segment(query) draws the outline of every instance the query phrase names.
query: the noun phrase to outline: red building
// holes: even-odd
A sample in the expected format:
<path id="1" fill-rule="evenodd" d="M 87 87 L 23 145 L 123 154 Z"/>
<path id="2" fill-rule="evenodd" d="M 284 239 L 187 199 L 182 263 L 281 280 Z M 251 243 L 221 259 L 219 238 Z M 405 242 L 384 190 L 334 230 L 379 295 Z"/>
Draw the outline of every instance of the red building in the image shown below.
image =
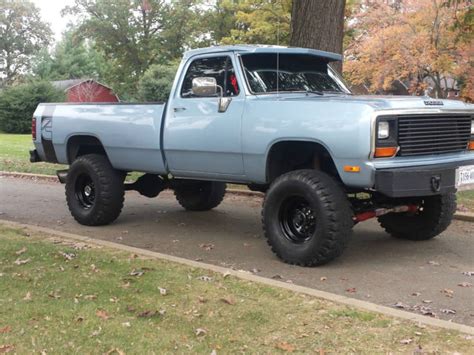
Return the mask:
<path id="1" fill-rule="evenodd" d="M 120 102 L 119 97 L 115 94 L 111 88 L 92 79 L 72 79 L 74 80 L 53 81 L 52 83 L 56 88 L 64 90 L 66 93 L 66 102 Z"/>

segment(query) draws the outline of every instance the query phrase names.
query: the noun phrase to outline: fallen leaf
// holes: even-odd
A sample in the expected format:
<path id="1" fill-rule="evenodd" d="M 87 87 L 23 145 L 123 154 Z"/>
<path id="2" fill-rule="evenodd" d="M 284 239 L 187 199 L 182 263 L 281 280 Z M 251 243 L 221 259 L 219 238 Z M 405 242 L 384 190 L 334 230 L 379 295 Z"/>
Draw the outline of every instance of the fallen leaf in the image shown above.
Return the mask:
<path id="1" fill-rule="evenodd" d="M 99 335 L 101 333 L 102 329 L 99 325 L 99 328 L 91 333 L 90 337 L 95 337 Z"/>
<path id="2" fill-rule="evenodd" d="M 79 323 L 84 321 L 84 317 L 80 316 L 76 318 L 76 322 L 80 322 Z"/>
<path id="3" fill-rule="evenodd" d="M 29 262 L 30 260 L 30 258 L 26 259 L 21 259 L 19 258 L 15 260 L 14 264 L 17 265 L 23 265 Z"/>
<path id="4" fill-rule="evenodd" d="M 232 274 L 228 271 L 226 271 L 225 273 L 224 271 L 223 278 L 226 278 Z"/>
<path id="5" fill-rule="evenodd" d="M 396 303 L 392 305 L 393 307 L 403 309 L 407 309 L 411 308 L 407 305 L 399 301 L 399 302 Z"/>
<path id="6" fill-rule="evenodd" d="M 213 249 L 214 249 L 215 245 L 211 243 L 204 243 L 199 245 L 200 247 L 201 248 L 207 251 L 209 251 Z"/>
<path id="7" fill-rule="evenodd" d="M 71 260 L 75 258 L 76 256 L 76 254 L 72 253 L 60 252 L 59 254 L 65 258 L 63 259 L 70 260 Z"/>
<path id="8" fill-rule="evenodd" d="M 220 300 L 225 303 L 230 305 L 234 305 L 236 302 L 233 298 L 229 297 L 223 297 L 225 298 L 221 298 Z"/>
<path id="9" fill-rule="evenodd" d="M 320 278 L 320 281 L 326 281 L 327 279 L 328 278 L 324 276 Z"/>
<path id="10" fill-rule="evenodd" d="M 147 310 L 142 312 L 141 312 L 137 314 L 137 317 L 142 318 L 150 318 L 158 314 L 159 313 L 155 310 Z"/>
<path id="11" fill-rule="evenodd" d="M 28 250 L 26 249 L 28 248 L 24 247 L 14 253 L 17 255 L 20 255 L 26 252 Z"/>
<path id="12" fill-rule="evenodd" d="M 286 342 L 281 342 L 276 345 L 276 348 L 287 352 L 293 352 L 295 349 L 296 348 L 292 345 Z"/>
<path id="13" fill-rule="evenodd" d="M 5 326 L 1 328 L 0 329 L 0 334 L 2 334 L 9 333 L 11 330 L 11 326 L 7 325 L 8 326 Z"/>
<path id="14" fill-rule="evenodd" d="M 428 304 L 432 303 L 434 301 L 430 300 L 422 300 L 423 303 Z"/>
<path id="15" fill-rule="evenodd" d="M 271 278 L 277 280 L 283 279 L 283 277 L 282 276 L 277 274 L 277 275 L 272 276 Z"/>
<path id="16" fill-rule="evenodd" d="M 409 344 L 413 342 L 413 339 L 409 338 L 405 339 L 400 340 L 400 343 L 405 345 Z"/>
<path id="17" fill-rule="evenodd" d="M 421 295 L 421 293 L 419 292 L 413 292 L 411 295 L 416 297 Z"/>
<path id="18" fill-rule="evenodd" d="M 198 296 L 198 301 L 201 303 L 206 303 L 207 301 L 207 299 L 201 296 Z"/>
<path id="19" fill-rule="evenodd" d="M 137 276 L 139 277 L 143 275 L 144 274 L 144 270 L 140 269 L 133 269 L 130 273 L 129 275 L 132 276 Z"/>
<path id="20" fill-rule="evenodd" d="M 441 264 L 439 262 L 435 261 L 430 261 L 427 263 L 434 266 L 438 266 Z"/>
<path id="21" fill-rule="evenodd" d="M 117 348 L 113 348 L 111 349 L 104 354 L 106 355 L 110 355 L 114 354 L 121 355 L 125 355 L 125 353 L 121 350 Z"/>
<path id="22" fill-rule="evenodd" d="M 31 292 L 28 291 L 23 299 L 23 300 L 27 301 L 31 301 L 32 297 Z"/>
<path id="23" fill-rule="evenodd" d="M 85 295 L 84 298 L 86 300 L 93 300 L 97 299 L 97 295 L 95 295 L 91 294 L 93 295 Z"/>
<path id="24" fill-rule="evenodd" d="M 60 299 L 61 297 L 61 295 L 59 295 L 58 290 L 54 290 L 56 291 L 51 291 L 48 295 L 48 297 L 55 299 Z"/>
<path id="25" fill-rule="evenodd" d="M 346 289 L 346 292 L 351 293 L 356 293 L 356 289 L 357 288 L 354 287 Z"/>
<path id="26" fill-rule="evenodd" d="M 459 283 L 458 286 L 463 287 L 472 287 L 472 283 L 466 282 L 461 282 L 463 283 Z"/>
<path id="27" fill-rule="evenodd" d="M 103 320 L 108 320 L 110 317 L 108 313 L 104 310 L 97 310 L 96 312 L 96 316 L 97 316 Z"/>
<path id="28" fill-rule="evenodd" d="M 134 307 L 130 305 L 127 306 L 127 311 L 132 313 L 136 311 L 135 307 Z"/>
<path id="29" fill-rule="evenodd" d="M 14 350 L 15 349 L 14 345 L 10 344 L 2 344 L 4 345 L 0 345 L 0 353 L 7 353 Z"/>
<path id="30" fill-rule="evenodd" d="M 202 281 L 211 282 L 213 280 L 212 277 L 206 276 L 205 275 L 197 277 L 197 279 Z"/>
<path id="31" fill-rule="evenodd" d="M 195 331 L 196 336 L 203 336 L 207 334 L 207 330 L 206 330 L 202 328 L 197 328 Z"/>
<path id="32" fill-rule="evenodd" d="M 430 308 L 426 307 L 422 307 L 419 309 L 422 314 L 425 315 L 433 317 L 436 317 L 436 315 Z"/>
<path id="33" fill-rule="evenodd" d="M 165 296 L 168 294 L 167 289 L 159 287 L 158 287 L 160 294 L 160 295 Z"/>
<path id="34" fill-rule="evenodd" d="M 124 322 L 123 321 L 122 326 L 127 327 L 131 327 L 131 326 L 130 322 Z"/>
<path id="35" fill-rule="evenodd" d="M 447 314 L 456 314 L 456 311 L 451 309 L 441 309 L 441 312 Z"/>
<path id="36" fill-rule="evenodd" d="M 444 294 L 445 294 L 446 297 L 448 297 L 452 298 L 454 294 L 454 291 L 450 289 L 445 288 L 445 290 L 444 288 L 441 292 Z"/>
<path id="37" fill-rule="evenodd" d="M 92 272 L 98 272 L 100 271 L 96 266 L 95 264 L 91 264 L 90 267 Z"/>

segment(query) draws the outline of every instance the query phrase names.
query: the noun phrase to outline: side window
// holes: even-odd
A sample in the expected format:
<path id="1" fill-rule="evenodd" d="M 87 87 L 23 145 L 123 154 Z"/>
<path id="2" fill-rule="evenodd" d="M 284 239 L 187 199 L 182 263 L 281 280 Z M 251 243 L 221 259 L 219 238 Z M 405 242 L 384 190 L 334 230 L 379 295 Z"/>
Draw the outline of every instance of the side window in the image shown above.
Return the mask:
<path id="1" fill-rule="evenodd" d="M 224 91 L 224 96 L 235 96 L 239 94 L 239 87 L 231 59 L 227 56 L 204 58 L 194 60 L 189 67 L 184 78 L 181 90 L 181 96 L 185 98 L 195 97 L 192 93 L 192 80 L 197 77 L 214 77 L 218 85 L 222 87 Z"/>

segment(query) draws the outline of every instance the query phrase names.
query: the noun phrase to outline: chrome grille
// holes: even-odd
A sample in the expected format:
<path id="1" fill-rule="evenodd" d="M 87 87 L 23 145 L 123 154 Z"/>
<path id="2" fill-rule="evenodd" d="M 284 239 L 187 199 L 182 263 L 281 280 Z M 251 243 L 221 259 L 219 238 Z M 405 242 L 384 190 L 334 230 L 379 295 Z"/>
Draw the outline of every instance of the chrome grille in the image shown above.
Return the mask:
<path id="1" fill-rule="evenodd" d="M 398 116 L 398 141 L 400 148 L 397 156 L 410 156 L 436 154 L 450 153 L 462 151 L 466 149 L 470 139 L 471 119 L 473 118 L 469 115 L 441 114 L 439 115 L 420 115 Z"/>

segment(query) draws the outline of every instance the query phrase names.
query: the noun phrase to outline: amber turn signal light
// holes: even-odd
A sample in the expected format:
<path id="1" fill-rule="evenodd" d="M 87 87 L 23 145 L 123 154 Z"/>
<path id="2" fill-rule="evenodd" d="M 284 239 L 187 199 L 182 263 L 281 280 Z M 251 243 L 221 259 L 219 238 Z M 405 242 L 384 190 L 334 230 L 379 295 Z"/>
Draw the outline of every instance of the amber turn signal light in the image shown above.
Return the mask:
<path id="1" fill-rule="evenodd" d="M 474 140 L 471 140 L 468 145 L 468 149 L 470 150 L 474 150 Z"/>
<path id="2" fill-rule="evenodd" d="M 360 171 L 360 166 L 351 166 L 347 165 L 343 167 L 345 172 L 355 173 L 359 173 Z"/>
<path id="3" fill-rule="evenodd" d="M 377 158 L 386 157 L 392 157 L 396 155 L 398 148 L 399 147 L 379 147 L 375 149 L 375 154 L 373 155 Z"/>

